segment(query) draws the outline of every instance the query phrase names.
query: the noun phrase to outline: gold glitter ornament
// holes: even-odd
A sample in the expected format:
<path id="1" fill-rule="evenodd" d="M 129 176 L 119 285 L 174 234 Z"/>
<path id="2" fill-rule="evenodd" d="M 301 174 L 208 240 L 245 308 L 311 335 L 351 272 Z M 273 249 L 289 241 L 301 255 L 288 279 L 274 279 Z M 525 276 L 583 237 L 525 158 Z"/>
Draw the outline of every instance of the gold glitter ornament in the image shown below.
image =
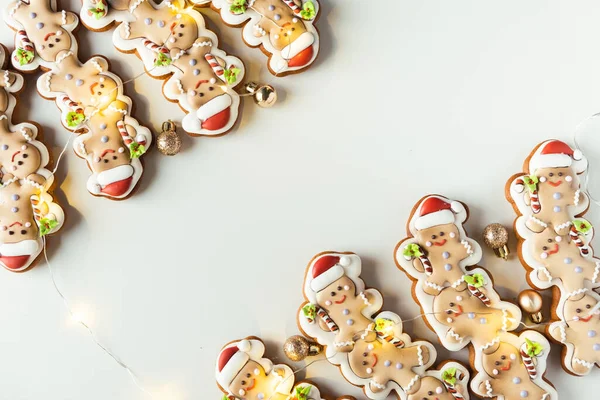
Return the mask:
<path id="1" fill-rule="evenodd" d="M 510 253 L 510 251 L 507 245 L 508 243 L 509 235 L 507 229 L 502 225 L 498 223 L 493 223 L 487 226 L 486 226 L 483 232 L 483 239 L 485 244 L 492 249 L 493 249 L 496 256 L 507 260 Z"/>
<path id="2" fill-rule="evenodd" d="M 170 120 L 163 123 L 162 132 L 158 135 L 157 140 L 157 147 L 160 152 L 165 155 L 170 156 L 176 155 L 180 152 L 182 143 L 181 139 L 176 131 L 176 124 Z"/>
<path id="3" fill-rule="evenodd" d="M 529 289 L 521 292 L 518 296 L 518 301 L 519 305 L 523 311 L 529 314 L 530 318 L 533 322 L 538 323 L 542 322 L 543 318 L 541 311 L 543 305 L 543 301 L 542 297 L 538 292 L 534 290 Z"/>
<path id="4" fill-rule="evenodd" d="M 323 351 L 323 347 L 317 343 L 310 341 L 304 337 L 299 335 L 295 335 L 287 339 L 284 344 L 283 349 L 286 356 L 292 361 L 301 361 L 310 356 L 315 356 L 319 354 Z"/>
<path id="5" fill-rule="evenodd" d="M 254 82 L 250 82 L 245 85 L 245 89 L 247 93 L 253 96 L 255 103 L 259 106 L 263 108 L 270 108 L 276 103 L 277 99 L 277 93 L 274 87 L 264 84 L 259 85 L 258 83 Z"/>

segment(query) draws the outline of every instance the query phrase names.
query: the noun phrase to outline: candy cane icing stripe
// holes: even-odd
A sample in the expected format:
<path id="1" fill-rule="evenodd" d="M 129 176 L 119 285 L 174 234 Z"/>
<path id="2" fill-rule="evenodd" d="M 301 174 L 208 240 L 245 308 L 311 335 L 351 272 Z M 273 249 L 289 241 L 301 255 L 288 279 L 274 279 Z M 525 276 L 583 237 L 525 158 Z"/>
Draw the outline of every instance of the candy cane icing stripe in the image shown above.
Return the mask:
<path id="1" fill-rule="evenodd" d="M 569 233 L 569 235 L 572 240 L 575 244 L 579 251 L 582 256 L 587 257 L 590 253 L 590 248 L 585 243 L 574 225 L 571 225 Z"/>
<path id="2" fill-rule="evenodd" d="M 521 347 L 520 352 L 520 354 L 523 361 L 523 363 L 526 368 L 528 374 L 532 380 L 537 378 L 537 370 L 534 361 L 531 356 L 528 355 L 526 351 L 526 346 L 525 344 Z"/>
<path id="3" fill-rule="evenodd" d="M 212 54 L 208 53 L 204 55 L 207 62 L 208 62 L 213 71 L 220 79 L 224 80 L 223 75 L 224 75 L 224 71 L 220 64 L 218 63 L 216 59 Z"/>
<path id="4" fill-rule="evenodd" d="M 293 0 L 283 0 L 284 3 L 292 10 L 294 14 L 299 14 L 301 10 L 300 7 L 297 6 Z"/>
<path id="5" fill-rule="evenodd" d="M 121 120 L 117 122 L 117 127 L 120 133 L 124 143 L 127 145 L 131 144 L 133 141 L 132 137 L 129 134 L 123 121 Z"/>
<path id="6" fill-rule="evenodd" d="M 18 30 L 17 33 L 16 38 L 16 42 L 21 44 L 20 45 L 19 47 L 27 51 L 34 51 L 34 46 L 30 39 L 29 38 L 25 30 Z"/>

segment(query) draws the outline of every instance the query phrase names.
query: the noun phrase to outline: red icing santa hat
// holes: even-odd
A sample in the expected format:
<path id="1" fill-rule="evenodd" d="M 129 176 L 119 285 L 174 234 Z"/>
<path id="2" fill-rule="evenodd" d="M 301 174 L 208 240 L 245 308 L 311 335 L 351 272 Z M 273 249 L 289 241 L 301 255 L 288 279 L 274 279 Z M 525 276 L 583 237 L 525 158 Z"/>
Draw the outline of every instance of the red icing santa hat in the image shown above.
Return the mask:
<path id="1" fill-rule="evenodd" d="M 350 266 L 351 261 L 349 257 L 341 256 L 327 255 L 320 258 L 313 264 L 311 273 L 309 273 L 310 287 L 315 293 L 319 292 L 331 284 L 345 275 L 344 267 Z"/>
<path id="2" fill-rule="evenodd" d="M 529 165 L 531 173 L 535 173 L 536 170 L 540 168 L 549 168 L 572 167 L 576 173 L 581 173 L 587 168 L 587 161 L 580 150 L 573 150 L 570 146 L 563 142 L 558 140 L 550 140 L 541 145 L 530 159 Z"/>
<path id="3" fill-rule="evenodd" d="M 252 360 L 261 364 L 267 374 L 269 373 L 272 366 L 269 360 L 262 358 L 265 349 L 262 341 L 245 339 L 229 345 L 222 350 L 217 360 L 216 371 L 216 380 L 223 389 L 228 390 L 231 383 L 248 362 Z"/>
<path id="4" fill-rule="evenodd" d="M 433 196 L 427 198 L 422 202 L 418 212 L 418 216 L 414 223 L 415 228 L 418 230 L 426 229 L 434 226 L 452 223 L 455 223 L 455 215 L 466 210 L 460 202 L 454 201 L 447 201 L 442 198 Z"/>

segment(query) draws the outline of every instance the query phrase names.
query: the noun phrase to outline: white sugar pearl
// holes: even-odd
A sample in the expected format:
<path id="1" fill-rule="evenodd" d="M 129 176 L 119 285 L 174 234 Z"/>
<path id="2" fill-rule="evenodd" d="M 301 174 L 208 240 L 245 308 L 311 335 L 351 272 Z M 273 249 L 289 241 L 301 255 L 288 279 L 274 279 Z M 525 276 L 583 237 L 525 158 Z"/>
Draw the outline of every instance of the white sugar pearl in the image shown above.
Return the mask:
<path id="1" fill-rule="evenodd" d="M 260 375 L 260 371 L 257 367 L 256 370 L 255 368 L 253 372 L 256 376 Z"/>
<path id="2" fill-rule="evenodd" d="M 463 299 L 463 297 L 461 296 L 457 296 L 456 299 L 458 302 L 462 301 Z"/>
<path id="3" fill-rule="evenodd" d="M 442 394 L 443 392 L 443 390 L 441 386 L 438 386 L 436 389 L 436 394 Z"/>
<path id="4" fill-rule="evenodd" d="M 426 244 L 427 247 L 431 247 L 432 246 L 432 242 L 431 241 L 427 241 Z"/>
<path id="5" fill-rule="evenodd" d="M 349 285 L 345 285 L 344 287 L 344 291 L 345 289 L 346 291 L 350 289 Z"/>
<path id="6" fill-rule="evenodd" d="M 374 345 L 373 344 L 369 344 L 367 348 L 368 348 L 369 351 L 372 351 L 374 349 Z"/>
<path id="7" fill-rule="evenodd" d="M 544 252 L 540 254 L 540 256 L 542 259 L 546 259 L 548 256 L 549 255 L 545 252 Z"/>
<path id="8" fill-rule="evenodd" d="M 25 223 L 25 227 L 27 228 L 31 227 L 31 223 L 30 222 L 26 222 L 28 223 Z"/>
<path id="9" fill-rule="evenodd" d="M 366 372 L 369 374 L 372 374 L 373 373 L 373 369 L 371 368 L 367 368 Z"/>
<path id="10" fill-rule="evenodd" d="M 124 153 L 125 149 L 122 147 L 121 146 L 118 150 L 119 153 Z"/>
<path id="11" fill-rule="evenodd" d="M 541 177 L 540 176 L 539 181 L 543 183 L 547 181 L 547 178 L 545 177 Z"/>
<path id="12" fill-rule="evenodd" d="M 492 373 L 495 375 L 498 375 L 499 373 L 500 372 L 496 369 L 493 369 Z"/>
<path id="13" fill-rule="evenodd" d="M 556 236 L 555 239 L 556 242 L 559 243 L 562 241 L 562 237 L 560 236 Z"/>
<path id="14" fill-rule="evenodd" d="M 572 176 L 566 176 L 565 179 L 565 181 L 570 182 L 573 180 Z"/>
<path id="15" fill-rule="evenodd" d="M 512 361 L 516 360 L 517 357 L 516 354 L 510 354 L 510 356 L 509 356 L 511 360 L 514 360 Z"/>
<path id="16" fill-rule="evenodd" d="M 448 319 L 447 317 L 447 322 L 450 323 L 454 322 L 453 321 L 453 319 L 449 317 Z"/>
<path id="17" fill-rule="evenodd" d="M 331 306 L 332 304 L 333 303 L 329 300 L 328 300 L 324 303 L 328 306 Z"/>
<path id="18" fill-rule="evenodd" d="M 238 393 L 239 393 L 240 396 L 245 396 L 246 392 L 244 389 L 240 389 Z"/>
<path id="19" fill-rule="evenodd" d="M 449 235 L 451 238 L 455 238 L 456 236 L 455 232 L 450 232 Z"/>

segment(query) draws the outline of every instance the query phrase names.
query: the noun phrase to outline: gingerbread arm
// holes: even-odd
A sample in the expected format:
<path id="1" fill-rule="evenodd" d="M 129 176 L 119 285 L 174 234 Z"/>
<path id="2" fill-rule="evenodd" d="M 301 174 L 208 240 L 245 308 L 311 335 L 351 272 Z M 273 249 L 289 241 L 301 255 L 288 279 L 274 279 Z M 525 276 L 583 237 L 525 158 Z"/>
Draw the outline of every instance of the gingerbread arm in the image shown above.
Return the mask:
<path id="1" fill-rule="evenodd" d="M 495 392 L 493 385 L 492 380 L 485 380 L 480 383 L 480 384 L 478 388 L 478 394 L 486 398 L 492 398 L 496 396 L 494 394 Z"/>
<path id="2" fill-rule="evenodd" d="M 565 323 L 561 322 L 556 324 L 552 324 L 549 329 L 548 332 L 552 338 L 559 342 L 564 343 L 568 337 L 568 333 L 570 329 Z"/>

